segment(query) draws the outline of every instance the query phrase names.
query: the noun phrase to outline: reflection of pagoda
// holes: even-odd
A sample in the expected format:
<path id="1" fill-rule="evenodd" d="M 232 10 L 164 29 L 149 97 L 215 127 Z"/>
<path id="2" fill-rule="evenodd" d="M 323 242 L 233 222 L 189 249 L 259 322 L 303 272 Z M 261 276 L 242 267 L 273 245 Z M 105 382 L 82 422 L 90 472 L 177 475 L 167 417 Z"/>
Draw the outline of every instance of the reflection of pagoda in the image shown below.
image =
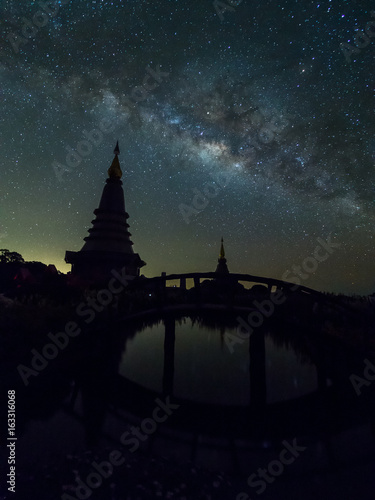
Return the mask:
<path id="1" fill-rule="evenodd" d="M 225 254 L 223 242 L 223 238 L 221 238 L 221 244 L 220 253 L 219 255 L 218 264 L 215 272 L 219 274 L 229 274 L 229 271 L 226 263 L 227 261 L 225 257 Z"/>
<path id="2" fill-rule="evenodd" d="M 139 275 L 140 268 L 145 265 L 138 254 L 134 253 L 127 222 L 129 216 L 125 209 L 125 204 L 121 178 L 122 174 L 118 157 L 120 150 L 117 142 L 114 152 L 115 156 L 108 172 L 108 178 L 104 187 L 99 206 L 94 212 L 96 218 L 92 222 L 93 226 L 89 231 L 89 235 L 84 238 L 85 242 L 80 252 L 66 251 L 65 262 L 72 264 L 72 274 L 90 281 L 95 281 L 103 279 L 114 269 L 119 270 L 125 268 L 124 273 L 128 279 Z"/>

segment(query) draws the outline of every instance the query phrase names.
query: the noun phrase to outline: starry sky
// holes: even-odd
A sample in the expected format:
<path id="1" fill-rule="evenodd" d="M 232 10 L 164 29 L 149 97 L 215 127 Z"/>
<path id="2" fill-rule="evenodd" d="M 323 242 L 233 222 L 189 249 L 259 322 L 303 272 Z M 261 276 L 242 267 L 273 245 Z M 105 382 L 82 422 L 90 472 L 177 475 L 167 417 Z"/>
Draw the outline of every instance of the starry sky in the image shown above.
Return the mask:
<path id="1" fill-rule="evenodd" d="M 64 261 L 65 251 L 81 249 L 103 188 L 117 138 L 120 144 L 125 197 L 134 249 L 148 265 L 141 270 L 147 275 L 215 270 L 222 235 L 230 271 L 277 278 L 312 255 L 320 237 L 341 244 L 302 284 L 319 290 L 367 295 L 375 291 L 374 227 L 375 147 L 374 93 L 375 77 L 375 4 L 368 1 L 232 0 L 215 3 L 211 0 L 92 0 L 70 0 L 43 2 L 2 0 L 0 6 L 0 143 L 1 147 L 0 218 L 0 247 L 20 252 L 26 260 L 39 260 L 66 272 L 71 268 Z"/>

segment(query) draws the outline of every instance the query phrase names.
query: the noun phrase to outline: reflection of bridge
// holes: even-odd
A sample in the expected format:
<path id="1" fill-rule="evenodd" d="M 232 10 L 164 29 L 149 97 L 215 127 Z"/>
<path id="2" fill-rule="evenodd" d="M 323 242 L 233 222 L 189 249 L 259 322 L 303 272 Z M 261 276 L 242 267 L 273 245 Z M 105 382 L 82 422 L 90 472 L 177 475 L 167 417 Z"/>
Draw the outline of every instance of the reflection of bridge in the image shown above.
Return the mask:
<path id="1" fill-rule="evenodd" d="M 161 375 L 162 385 L 162 394 L 174 396 L 175 355 L 176 333 L 176 319 L 183 317 L 198 317 L 200 323 L 209 325 L 212 317 L 223 342 L 227 343 L 225 328 L 229 325 L 229 332 L 238 325 L 238 314 L 254 310 L 248 307 L 228 307 L 222 304 L 208 304 L 202 303 L 197 310 L 197 304 L 189 304 L 169 305 L 160 309 L 156 308 L 126 316 L 121 323 L 126 330 L 132 323 L 131 332 L 140 331 L 147 326 L 161 322 L 164 324 L 163 369 Z M 254 417 L 264 414 L 267 403 L 266 360 L 265 336 L 269 329 L 265 325 L 257 328 L 245 339 L 242 335 L 238 337 L 239 343 L 244 346 L 236 346 L 236 350 L 247 348 L 249 355 L 249 404 Z M 324 391 L 327 387 L 326 366 L 316 362 L 318 388 Z M 229 345 L 222 348 L 228 349 L 228 357 L 234 350 Z M 218 317 L 216 313 L 220 311 L 225 312 L 224 316 Z M 312 326 L 310 321 L 310 325 L 305 325 L 304 333 Z M 315 339 L 315 343 L 319 343 L 319 339 Z M 207 312 L 211 319 L 206 318 Z M 238 335 L 230 334 L 231 338 Z M 297 328 L 290 325 L 289 328 Z"/>
<path id="2" fill-rule="evenodd" d="M 296 327 L 268 333 L 274 338 L 280 339 L 280 345 L 288 345 L 294 348 L 305 347 L 299 351 L 303 359 L 310 361 L 316 368 L 316 383 L 314 392 L 296 399 L 269 404 L 267 396 L 267 353 L 265 347 L 265 338 L 269 331 L 266 327 L 257 328 L 239 349 L 248 349 L 248 368 L 246 377 L 248 381 L 249 393 L 248 407 L 230 406 L 208 403 L 201 403 L 179 397 L 174 391 L 175 365 L 175 347 L 179 340 L 176 330 L 176 314 L 172 313 L 168 308 L 167 312 L 163 309 L 155 318 L 164 323 L 163 362 L 160 373 L 161 391 L 164 396 L 169 396 L 183 408 L 183 416 L 176 415 L 176 428 L 200 429 L 200 432 L 220 436 L 230 433 L 237 437 L 242 436 L 277 435 L 279 430 L 304 434 L 307 428 L 312 434 L 321 432 L 320 426 L 329 425 L 333 418 L 331 411 L 351 415 L 353 408 L 354 393 L 348 377 L 354 370 L 351 350 L 332 341 L 327 341 L 320 336 L 318 331 L 311 330 L 319 335 L 306 335 L 305 329 L 300 332 Z M 140 386 L 135 382 L 130 382 L 124 379 L 122 392 L 125 394 L 124 405 L 130 410 L 129 404 L 135 404 L 131 411 L 135 414 L 142 414 L 137 407 L 139 399 L 143 405 L 144 397 L 151 402 L 161 394 Z M 329 403 L 330 397 L 335 398 L 334 394 L 344 389 L 345 397 L 341 394 L 342 402 L 335 399 L 335 403 L 332 407 Z M 297 338 L 297 344 L 293 343 L 293 338 Z M 183 312 L 181 307 L 179 313 Z"/>

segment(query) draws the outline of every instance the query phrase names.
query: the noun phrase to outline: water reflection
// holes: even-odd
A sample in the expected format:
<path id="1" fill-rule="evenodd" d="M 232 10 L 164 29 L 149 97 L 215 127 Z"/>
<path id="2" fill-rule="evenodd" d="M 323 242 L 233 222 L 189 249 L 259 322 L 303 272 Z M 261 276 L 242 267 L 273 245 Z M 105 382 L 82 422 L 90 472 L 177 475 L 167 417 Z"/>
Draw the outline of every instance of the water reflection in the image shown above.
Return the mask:
<path id="1" fill-rule="evenodd" d="M 71 350 L 65 353 L 57 363 L 40 375 L 27 389 L 18 386 L 20 416 L 17 426 L 21 432 L 29 419 L 46 416 L 61 407 L 85 426 L 86 443 L 93 444 L 104 435 L 115 435 L 114 428 L 108 430 L 106 424 L 112 413 L 126 412 L 140 418 L 152 412 L 155 398 L 170 395 L 182 404 L 179 414 L 168 420 L 168 427 L 180 430 L 252 439 L 278 439 L 288 435 L 315 435 L 328 434 L 373 420 L 372 387 L 359 399 L 350 382 L 349 375 L 363 371 L 363 357 L 316 329 L 288 324 L 282 326 L 269 323 L 266 328 L 257 329 L 250 338 L 230 353 L 224 341 L 225 332 L 235 332 L 237 314 L 203 313 L 193 315 L 182 311 L 177 314 L 142 317 L 120 324 L 105 322 L 107 326 L 83 335 Z M 35 414 L 35 394 L 39 395 L 39 403 Z"/>
<path id="2" fill-rule="evenodd" d="M 340 459 L 353 466 L 359 460 L 368 461 L 373 449 L 375 402 L 373 387 L 369 387 L 359 399 L 349 380 L 350 374 L 363 371 L 363 357 L 323 334 L 317 329 L 288 324 L 282 326 L 269 323 L 265 328 L 255 330 L 252 336 L 230 353 L 225 343 L 225 332 L 235 332 L 236 315 L 213 313 L 188 314 L 181 311 L 177 314 L 142 317 L 118 325 L 106 319 L 104 326 L 84 335 L 51 368 L 41 373 L 25 391 L 16 386 L 20 413 L 18 424 L 19 470 L 26 471 L 36 463 L 36 455 L 45 457 L 45 462 L 58 453 L 72 457 L 73 469 L 79 469 L 81 457 L 89 450 L 104 450 L 104 460 L 113 449 L 121 449 L 129 462 L 141 459 L 141 453 L 155 457 L 166 456 L 168 449 L 173 462 L 193 463 L 245 476 L 251 472 L 250 462 L 255 468 L 270 461 L 283 440 L 296 438 L 307 450 L 312 465 L 299 462 L 301 477 L 309 477 L 317 471 L 319 482 L 336 467 L 342 472 Z M 131 454 L 121 441 L 121 436 L 153 414 L 156 397 L 165 402 L 167 395 L 180 406 L 141 446 L 137 454 Z M 28 410 L 35 407 L 34 394 L 40 394 L 37 414 Z M 50 498 L 60 498 L 61 488 Z M 30 488 L 30 481 L 25 480 L 25 489 Z M 52 474 L 60 475 L 57 467 Z M 66 479 L 59 477 L 60 486 Z"/>
<path id="3" fill-rule="evenodd" d="M 223 340 L 224 334 L 224 326 L 217 327 L 201 319 L 185 317 L 177 321 L 169 316 L 163 320 L 138 332 L 131 340 L 127 340 L 119 371 L 121 375 L 153 391 L 174 396 L 191 401 L 227 405 L 257 406 L 295 398 L 312 392 L 317 389 L 317 371 L 311 359 L 303 352 L 298 352 L 290 345 L 279 340 L 278 333 L 268 329 L 260 329 L 254 332 L 249 340 L 240 345 L 231 353 Z"/>

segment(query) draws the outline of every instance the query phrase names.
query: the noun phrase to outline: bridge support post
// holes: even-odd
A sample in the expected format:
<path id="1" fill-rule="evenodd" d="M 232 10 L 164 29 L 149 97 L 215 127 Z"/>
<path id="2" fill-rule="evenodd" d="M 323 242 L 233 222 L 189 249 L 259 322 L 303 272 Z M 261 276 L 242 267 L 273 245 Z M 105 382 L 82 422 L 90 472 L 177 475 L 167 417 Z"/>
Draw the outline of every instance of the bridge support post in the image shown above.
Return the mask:
<path id="1" fill-rule="evenodd" d="M 161 289 L 162 303 L 165 304 L 166 300 L 166 291 L 167 293 L 166 286 L 166 273 L 164 272 L 162 272 L 161 279 Z"/>
<path id="2" fill-rule="evenodd" d="M 199 304 L 201 303 L 201 295 L 200 282 L 200 278 L 196 276 L 194 278 L 194 289 L 195 293 L 196 303 Z"/>
<path id="3" fill-rule="evenodd" d="M 174 317 L 168 316 L 164 320 L 165 329 L 164 350 L 163 383 L 162 381 L 163 391 L 164 396 L 173 394 L 174 370 L 174 364 L 175 342 L 175 321 Z"/>
<path id="4" fill-rule="evenodd" d="M 160 308 L 164 306 L 166 302 L 166 273 L 162 273 L 160 279 L 159 277 L 155 283 L 155 291 L 157 299 L 157 306 Z"/>
<path id="5" fill-rule="evenodd" d="M 181 277 L 180 280 L 180 289 L 186 290 L 186 277 Z"/>

